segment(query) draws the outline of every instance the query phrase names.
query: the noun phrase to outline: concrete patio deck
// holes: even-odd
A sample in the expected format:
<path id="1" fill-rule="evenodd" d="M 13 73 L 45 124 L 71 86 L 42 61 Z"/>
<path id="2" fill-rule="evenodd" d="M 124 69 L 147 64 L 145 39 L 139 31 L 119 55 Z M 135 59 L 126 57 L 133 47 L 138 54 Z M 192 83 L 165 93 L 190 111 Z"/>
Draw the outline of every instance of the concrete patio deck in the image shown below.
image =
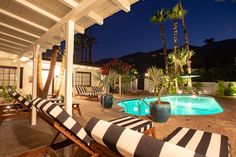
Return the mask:
<path id="1" fill-rule="evenodd" d="M 179 126 L 188 127 L 221 134 L 227 135 L 229 138 L 231 146 L 231 153 L 232 157 L 236 157 L 236 99 L 228 98 L 220 98 L 216 97 L 224 109 L 224 112 L 219 114 L 214 115 L 202 116 L 171 116 L 167 123 L 161 124 L 155 123 L 157 138 L 161 139 L 167 135 L 172 131 Z M 44 145 L 50 143 L 53 138 L 53 135 L 56 133 L 54 129 L 50 127 L 47 123 L 43 121 L 39 118 L 36 126 L 31 126 L 29 119 L 23 118 L 25 119 L 16 119 L 7 121 L 5 120 L 0 126 L 0 157 L 9 157 L 15 154 L 23 152 L 29 149 Z M 75 113 L 75 117 L 83 126 L 93 116 L 101 119 L 108 120 L 119 117 L 125 115 L 117 110 L 121 107 L 114 105 L 112 109 L 102 110 L 98 101 L 81 100 L 75 99 L 80 102 L 82 117 Z M 114 104 L 116 104 L 118 100 L 132 98 L 138 96 L 120 96 L 116 95 Z M 80 156 L 86 156 L 83 152 Z"/>

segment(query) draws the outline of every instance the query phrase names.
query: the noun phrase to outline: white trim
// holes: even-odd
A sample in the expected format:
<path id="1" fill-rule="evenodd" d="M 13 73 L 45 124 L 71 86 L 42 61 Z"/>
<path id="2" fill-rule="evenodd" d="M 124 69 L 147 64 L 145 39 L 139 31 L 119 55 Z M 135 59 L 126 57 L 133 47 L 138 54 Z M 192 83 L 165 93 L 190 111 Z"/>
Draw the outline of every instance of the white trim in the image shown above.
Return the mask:
<path id="1" fill-rule="evenodd" d="M 49 11 L 46 11 L 43 9 L 25 0 L 14 0 L 17 2 L 23 5 L 28 8 L 33 10 L 51 19 L 56 22 L 60 21 L 61 19 L 61 18 L 53 14 L 48 12 Z"/>
<path id="2" fill-rule="evenodd" d="M 77 7 L 79 3 L 75 2 L 77 1 L 71 0 L 58 0 L 61 2 L 71 8 Z"/>
<path id="3" fill-rule="evenodd" d="M 75 25 L 75 31 L 80 33 L 83 34 L 85 33 L 85 28 L 82 27 L 78 25 Z"/>
<path id="4" fill-rule="evenodd" d="M 0 47 L 0 49 L 2 49 L 7 52 L 11 53 L 18 54 L 20 51 L 9 49 L 4 47 Z"/>
<path id="5" fill-rule="evenodd" d="M 24 47 L 29 47 L 27 45 L 18 43 L 5 39 L 4 39 L 0 37 L 0 40 L 4 41 L 17 45 Z"/>
<path id="6" fill-rule="evenodd" d="M 21 40 L 23 41 L 31 44 L 33 43 L 35 43 L 29 40 L 24 39 L 20 37 L 15 36 L 4 32 L 0 31 L 0 34 L 2 34 L 16 39 Z"/>
<path id="7" fill-rule="evenodd" d="M 117 5 L 118 7 L 126 12 L 129 12 L 130 11 L 130 7 L 131 5 L 129 1 L 127 0 L 109 0 L 112 1 L 114 4 L 115 2 L 116 7 Z"/>
<path id="8" fill-rule="evenodd" d="M 16 19 L 30 25 L 40 29 L 44 31 L 48 31 L 48 28 L 42 26 L 38 24 L 23 18 L 17 15 L 11 13 L 7 11 L 0 8 L 0 13 L 2 13 L 6 15 Z"/>
<path id="9" fill-rule="evenodd" d="M 98 24 L 101 25 L 103 24 L 103 17 L 102 17 L 93 11 L 90 11 L 87 16 L 89 19 Z"/>
<path id="10" fill-rule="evenodd" d="M 24 49 L 17 47 L 6 44 L 2 43 L 0 43 L 0 45 L 4 46 L 18 50 L 22 50 L 20 51 L 24 50 Z"/>
<path id="11" fill-rule="evenodd" d="M 37 35 L 23 30 L 10 25 L 0 22 L 0 26 L 1 24 L 3 26 L 11 29 L 25 34 L 36 38 L 40 38 L 41 37 Z"/>

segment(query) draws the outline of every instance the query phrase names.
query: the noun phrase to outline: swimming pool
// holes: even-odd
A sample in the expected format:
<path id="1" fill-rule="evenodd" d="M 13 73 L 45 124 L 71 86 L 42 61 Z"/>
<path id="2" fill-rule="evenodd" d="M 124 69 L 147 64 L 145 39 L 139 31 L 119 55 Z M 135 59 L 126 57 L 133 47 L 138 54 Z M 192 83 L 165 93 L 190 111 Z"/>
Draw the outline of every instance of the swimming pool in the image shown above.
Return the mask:
<path id="1" fill-rule="evenodd" d="M 185 95 L 176 95 L 172 96 L 165 96 L 161 97 L 161 100 L 164 101 L 170 102 L 171 106 L 171 115 L 204 115 L 215 114 L 223 112 L 223 108 L 220 105 L 213 97 L 205 96 Z M 140 115 L 142 116 L 150 114 L 150 103 L 151 101 L 155 101 L 158 99 L 155 97 L 146 97 L 148 98 L 136 99 L 132 99 L 120 101 L 119 100 L 118 105 L 124 108 L 124 112 L 129 114 L 136 115 Z"/>

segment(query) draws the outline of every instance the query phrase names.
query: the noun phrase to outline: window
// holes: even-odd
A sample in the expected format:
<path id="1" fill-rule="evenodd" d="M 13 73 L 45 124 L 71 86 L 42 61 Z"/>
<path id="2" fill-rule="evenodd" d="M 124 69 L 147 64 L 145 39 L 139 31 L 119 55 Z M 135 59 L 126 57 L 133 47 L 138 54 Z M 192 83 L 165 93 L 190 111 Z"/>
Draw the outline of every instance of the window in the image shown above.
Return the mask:
<path id="1" fill-rule="evenodd" d="M 2 88 L 8 86 L 16 86 L 16 82 L 17 68 L 15 67 L 0 66 L 0 88 Z M 22 79 L 23 75 L 23 68 L 21 68 L 20 71 L 21 72 L 20 77 L 20 88 L 22 88 L 23 83 Z"/>
<path id="2" fill-rule="evenodd" d="M 91 73 L 87 72 L 76 72 L 75 77 L 75 85 L 92 86 L 91 85 Z"/>

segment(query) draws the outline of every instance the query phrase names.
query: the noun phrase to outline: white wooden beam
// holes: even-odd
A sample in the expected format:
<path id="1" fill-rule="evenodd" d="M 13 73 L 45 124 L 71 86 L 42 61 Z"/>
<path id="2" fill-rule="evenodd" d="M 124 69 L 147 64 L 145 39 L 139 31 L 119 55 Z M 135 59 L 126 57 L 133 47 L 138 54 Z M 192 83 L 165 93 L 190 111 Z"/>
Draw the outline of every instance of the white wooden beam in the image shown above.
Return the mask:
<path id="1" fill-rule="evenodd" d="M 76 6 L 80 3 L 75 2 L 77 1 L 71 0 L 58 0 L 61 2 L 71 8 L 73 8 L 78 7 Z"/>
<path id="2" fill-rule="evenodd" d="M 66 23 L 66 58 L 66 63 L 65 80 L 65 109 L 68 113 L 68 114 L 72 115 L 72 72 L 73 62 L 74 44 L 74 25 L 75 25 L 74 21 L 70 20 Z"/>
<path id="3" fill-rule="evenodd" d="M 14 0 L 17 2 L 25 6 L 25 7 L 29 7 L 28 8 L 33 10 L 34 11 L 39 13 L 51 19 L 56 22 L 60 21 L 61 19 L 61 18 L 47 11 L 46 11 L 43 9 L 25 0 Z"/>
<path id="4" fill-rule="evenodd" d="M 23 38 L 12 35 L 1 31 L 0 30 L 0 34 L 2 34 L 16 39 L 21 40 L 23 41 L 31 44 L 35 42 L 33 42 L 31 41 Z"/>
<path id="5" fill-rule="evenodd" d="M 93 11 L 90 11 L 87 16 L 89 19 L 98 24 L 101 25 L 103 24 L 103 17 L 102 17 Z"/>
<path id="6" fill-rule="evenodd" d="M 125 11 L 125 12 L 129 12 L 130 11 L 130 7 L 131 5 L 129 1 L 127 0 L 109 0 L 111 1 L 117 6 L 121 9 Z"/>
<path id="7" fill-rule="evenodd" d="M 82 27 L 78 25 L 75 25 L 75 30 L 77 33 L 84 34 L 85 33 L 85 29 Z"/>
<path id="8" fill-rule="evenodd" d="M 11 59 L 17 57 L 17 55 L 15 54 L 10 53 L 2 50 L 0 50 L 0 58 L 4 58 Z"/>
<path id="9" fill-rule="evenodd" d="M 18 50 L 23 51 L 21 50 L 25 50 L 24 49 L 10 45 L 2 43 L 0 43 L 0 45 L 4 46 Z"/>
<path id="10" fill-rule="evenodd" d="M 10 43 L 24 47 L 28 47 L 28 45 L 22 44 L 15 42 L 13 42 L 13 41 L 2 38 L 0 38 L 1 41 L 9 42 Z"/>
<path id="11" fill-rule="evenodd" d="M 13 18 L 25 23 L 37 28 L 43 30 L 44 31 L 48 31 L 48 28 L 42 26 L 38 24 L 23 18 L 17 15 L 11 13 L 5 10 L 1 9 L 0 8 L 0 13 L 2 13 Z"/>
<path id="12" fill-rule="evenodd" d="M 0 49 L 5 51 L 9 53 L 17 54 L 21 51 L 13 50 L 8 48 L 2 47 L 0 47 Z"/>
<path id="13" fill-rule="evenodd" d="M 40 45 L 36 45 L 34 46 L 33 55 L 33 67 L 32 74 L 33 78 L 32 85 L 32 97 L 33 99 L 37 98 L 37 69 L 38 55 L 40 52 L 39 53 L 40 48 Z M 37 115 L 36 109 L 33 105 L 32 107 L 32 112 L 31 121 L 31 125 L 36 125 Z"/>
<path id="14" fill-rule="evenodd" d="M 36 41 L 35 44 L 39 44 L 40 45 L 45 41 L 50 40 L 56 34 L 57 30 L 58 30 L 63 27 L 66 22 L 71 19 L 75 21 L 85 16 L 90 11 L 96 8 L 100 5 L 107 1 L 108 0 L 84 0 L 75 8 L 66 15 L 47 32 L 42 35 L 41 38 Z M 33 45 L 31 45 L 24 53 L 29 52 L 27 51 L 32 51 L 33 47 Z"/>
<path id="15" fill-rule="evenodd" d="M 0 22 L 0 26 L 1 24 L 3 26 L 11 29 L 25 34 L 36 38 L 40 38 L 41 37 L 37 35 L 23 30 L 13 26 Z"/>

